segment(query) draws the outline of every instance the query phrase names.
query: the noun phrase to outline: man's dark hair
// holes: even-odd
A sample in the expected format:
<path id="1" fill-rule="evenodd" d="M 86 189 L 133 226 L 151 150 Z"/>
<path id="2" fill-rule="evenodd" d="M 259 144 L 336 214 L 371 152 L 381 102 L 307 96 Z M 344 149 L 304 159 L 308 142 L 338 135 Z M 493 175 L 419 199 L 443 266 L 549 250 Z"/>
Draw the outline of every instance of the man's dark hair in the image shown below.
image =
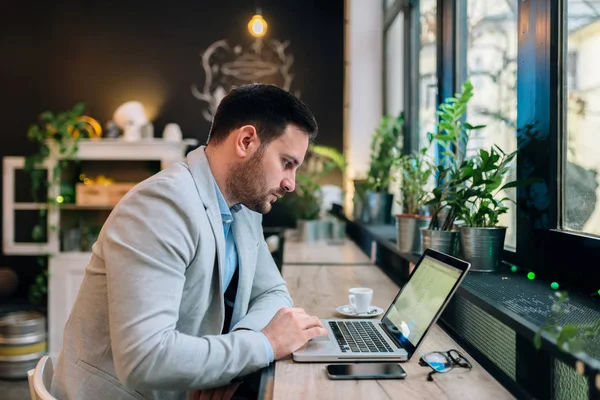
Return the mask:
<path id="1" fill-rule="evenodd" d="M 240 86 L 230 91 L 222 100 L 218 106 L 214 116 L 207 144 L 218 145 L 226 139 L 230 132 L 245 125 L 253 125 L 256 129 L 262 147 L 282 135 L 289 123 L 294 124 L 308 135 L 311 141 L 316 137 L 318 128 L 317 123 L 312 113 L 304 103 L 288 92 L 273 85 L 256 83 Z"/>

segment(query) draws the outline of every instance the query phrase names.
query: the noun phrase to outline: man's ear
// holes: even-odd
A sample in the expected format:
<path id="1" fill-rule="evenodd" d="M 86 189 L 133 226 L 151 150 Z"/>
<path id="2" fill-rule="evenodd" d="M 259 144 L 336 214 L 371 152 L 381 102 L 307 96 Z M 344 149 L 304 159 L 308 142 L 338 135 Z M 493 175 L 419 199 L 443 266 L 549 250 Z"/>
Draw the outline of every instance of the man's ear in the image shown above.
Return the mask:
<path id="1" fill-rule="evenodd" d="M 235 151 L 238 156 L 242 158 L 248 158 L 252 156 L 259 148 L 261 143 L 259 138 L 257 132 L 256 128 L 252 125 L 244 125 L 238 129 L 235 138 Z"/>

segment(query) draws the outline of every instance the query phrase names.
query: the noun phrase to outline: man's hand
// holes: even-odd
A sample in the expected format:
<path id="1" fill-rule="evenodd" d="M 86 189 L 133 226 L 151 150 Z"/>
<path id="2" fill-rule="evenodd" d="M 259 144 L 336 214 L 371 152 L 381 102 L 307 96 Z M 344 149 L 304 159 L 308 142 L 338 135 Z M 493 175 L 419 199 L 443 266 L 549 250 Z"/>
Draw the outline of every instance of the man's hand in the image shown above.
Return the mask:
<path id="1" fill-rule="evenodd" d="M 317 317 L 306 314 L 302 308 L 283 308 L 278 311 L 270 322 L 262 331 L 269 341 L 273 349 L 275 360 L 283 358 L 300 348 L 311 339 L 318 336 L 326 336 L 328 332 Z"/>
<path id="2" fill-rule="evenodd" d="M 231 383 L 231 384 L 224 386 L 216 388 L 210 389 L 196 390 L 191 393 L 190 400 L 230 400 L 234 394 L 238 387 L 240 383 Z"/>

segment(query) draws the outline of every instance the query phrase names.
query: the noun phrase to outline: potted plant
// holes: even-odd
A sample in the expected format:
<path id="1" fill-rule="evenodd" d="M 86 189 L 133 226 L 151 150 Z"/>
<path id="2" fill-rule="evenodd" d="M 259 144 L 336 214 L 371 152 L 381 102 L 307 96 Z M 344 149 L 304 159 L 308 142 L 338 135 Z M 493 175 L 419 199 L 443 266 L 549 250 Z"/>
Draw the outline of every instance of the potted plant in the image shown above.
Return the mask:
<path id="1" fill-rule="evenodd" d="M 402 213 L 396 215 L 397 241 L 397 248 L 402 253 L 419 253 L 421 250 L 421 239 L 420 230 L 427 227 L 431 219 L 426 205 L 430 198 L 430 191 L 427 190 L 427 186 L 433 173 L 433 165 L 427 155 L 427 147 L 409 154 L 403 155 L 398 160 L 398 166 L 400 170 L 401 178 L 401 191 L 402 201 L 398 201 L 402 209 Z"/>
<path id="2" fill-rule="evenodd" d="M 101 128 L 94 119 L 83 115 L 85 108 L 85 103 L 77 103 L 69 110 L 57 113 L 46 111 L 40 114 L 37 122 L 29 126 L 27 134 L 28 139 L 36 145 L 37 151 L 25 158 L 25 169 L 31 180 L 31 189 L 34 203 L 46 202 L 49 207 L 59 207 L 64 203 L 74 203 L 74 187 L 61 181 L 63 171 L 67 166 L 67 159 L 76 159 L 78 148 L 78 141 L 83 138 L 96 137 L 101 133 Z M 44 304 L 47 293 L 48 273 L 46 266 L 46 256 L 41 256 L 36 259 L 38 264 L 42 269 L 29 289 L 29 298 L 32 304 Z M 47 212 L 46 207 L 39 210 L 39 219 L 32 229 L 31 237 L 36 243 L 45 240 L 48 231 L 59 229 L 53 225 L 46 226 Z M 47 173 L 44 169 L 44 163 L 53 153 L 61 160 Z"/>
<path id="3" fill-rule="evenodd" d="M 499 226 L 499 216 L 506 213 L 508 209 L 504 202 L 513 201 L 507 197 L 499 198 L 499 193 L 506 189 L 522 186 L 538 181 L 535 179 L 528 179 L 513 181 L 503 184 L 514 165 L 513 163 L 517 153 L 516 151 L 508 154 L 495 145 L 489 150 L 482 149 L 472 158 L 463 172 L 464 185 L 462 196 L 465 200 L 462 204 L 456 204 L 458 216 L 465 223 L 460 228 L 460 244 L 464 258 L 472 264 L 471 271 L 492 272 L 499 269 L 503 252 L 507 226 Z"/>
<path id="4" fill-rule="evenodd" d="M 354 179 L 353 182 L 354 191 L 353 202 L 353 217 L 355 221 L 359 221 L 363 222 L 368 223 L 368 216 L 365 211 L 366 211 L 365 204 L 365 199 L 368 188 L 367 179 Z"/>
<path id="5" fill-rule="evenodd" d="M 366 181 L 364 188 L 365 192 L 363 200 L 363 208 L 364 222 L 368 223 L 383 224 L 389 223 L 391 216 L 391 211 L 393 200 L 393 194 L 389 192 L 389 186 L 392 180 L 392 169 L 398 156 L 402 151 L 402 146 L 404 119 L 403 112 L 396 117 L 387 115 L 383 115 L 379 125 L 372 137 L 370 149 L 370 163 Z"/>
<path id="6" fill-rule="evenodd" d="M 482 149 L 472 157 L 465 158 L 466 145 L 471 131 L 485 126 L 473 126 L 461 120 L 466 110 L 467 103 L 472 96 L 472 86 L 468 79 L 463 86 L 463 92 L 448 100 L 439 107 L 440 122 L 438 126 L 443 132 L 431 137 L 442 147 L 441 160 L 436 171 L 437 186 L 433 191 L 433 198 L 429 203 L 433 208 L 430 226 L 422 231 L 424 248 L 430 247 L 455 256 L 459 242 L 465 259 L 472 264 L 471 271 L 494 271 L 499 268 L 507 227 L 498 226 L 499 216 L 507 212 L 506 201 L 513 201 L 508 198 L 496 198 L 502 190 L 526 185 L 539 180 L 534 178 L 510 182 L 502 185 L 513 165 L 517 152 L 507 154 L 496 145 L 488 150 Z M 463 222 L 459 230 L 454 226 L 457 219 Z"/>
<path id="7" fill-rule="evenodd" d="M 321 179 L 337 167 L 343 172 L 345 171 L 346 161 L 343 155 L 335 149 L 327 146 L 310 145 L 308 159 L 303 166 L 298 172 L 296 178 L 296 189 L 294 195 L 289 198 L 297 217 L 297 225 L 299 234 L 303 241 L 314 241 L 327 238 L 332 229 L 331 225 L 331 221 L 323 221 L 323 210 L 321 210 L 322 199 L 321 188 Z"/>
<path id="8" fill-rule="evenodd" d="M 430 144 L 440 147 L 440 161 L 435 169 L 436 185 L 432 193 L 432 198 L 428 203 L 431 207 L 432 217 L 428 228 L 421 230 L 423 248 L 432 248 L 450 255 L 456 255 L 458 241 L 458 232 L 454 227 L 454 222 L 457 217 L 461 206 L 465 201 L 464 180 L 465 182 L 464 171 L 468 171 L 471 160 L 465 160 L 466 148 L 471 131 L 483 128 L 484 126 L 475 126 L 463 121 L 468 102 L 473 97 L 473 86 L 468 78 L 462 86 L 462 91 L 446 99 L 438 108 L 439 121 L 436 134 L 428 134 Z"/>

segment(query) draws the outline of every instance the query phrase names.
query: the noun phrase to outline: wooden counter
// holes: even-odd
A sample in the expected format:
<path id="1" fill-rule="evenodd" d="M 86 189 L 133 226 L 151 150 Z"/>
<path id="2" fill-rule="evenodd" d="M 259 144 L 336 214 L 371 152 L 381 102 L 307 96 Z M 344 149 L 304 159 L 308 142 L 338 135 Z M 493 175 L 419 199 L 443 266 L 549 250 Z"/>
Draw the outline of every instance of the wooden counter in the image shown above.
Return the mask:
<path id="1" fill-rule="evenodd" d="M 429 400 L 452 399 L 513 399 L 514 397 L 477 363 L 440 328 L 436 324 L 411 360 L 402 364 L 408 375 L 405 380 L 368 380 L 332 381 L 327 378 L 325 370 L 326 363 L 310 364 L 296 363 L 289 359 L 276 362 L 274 376 L 271 380 L 271 385 L 265 392 L 265 397 L 277 400 L 284 399 L 345 399 L 425 399 Z M 399 289 L 378 267 L 370 266 L 342 265 L 338 266 L 326 265 L 303 266 L 299 265 L 284 265 L 283 273 L 296 307 L 302 307 L 309 313 L 322 318 L 342 318 L 335 311 L 335 306 L 347 303 L 347 289 L 354 286 L 364 286 L 373 288 L 374 292 L 372 304 L 386 309 L 396 295 Z M 469 370 L 456 367 L 448 373 L 434 375 L 434 381 L 427 381 L 427 375 L 432 369 L 418 365 L 418 359 L 423 353 L 431 351 L 445 351 L 457 348 L 473 365 L 473 369 Z"/>

